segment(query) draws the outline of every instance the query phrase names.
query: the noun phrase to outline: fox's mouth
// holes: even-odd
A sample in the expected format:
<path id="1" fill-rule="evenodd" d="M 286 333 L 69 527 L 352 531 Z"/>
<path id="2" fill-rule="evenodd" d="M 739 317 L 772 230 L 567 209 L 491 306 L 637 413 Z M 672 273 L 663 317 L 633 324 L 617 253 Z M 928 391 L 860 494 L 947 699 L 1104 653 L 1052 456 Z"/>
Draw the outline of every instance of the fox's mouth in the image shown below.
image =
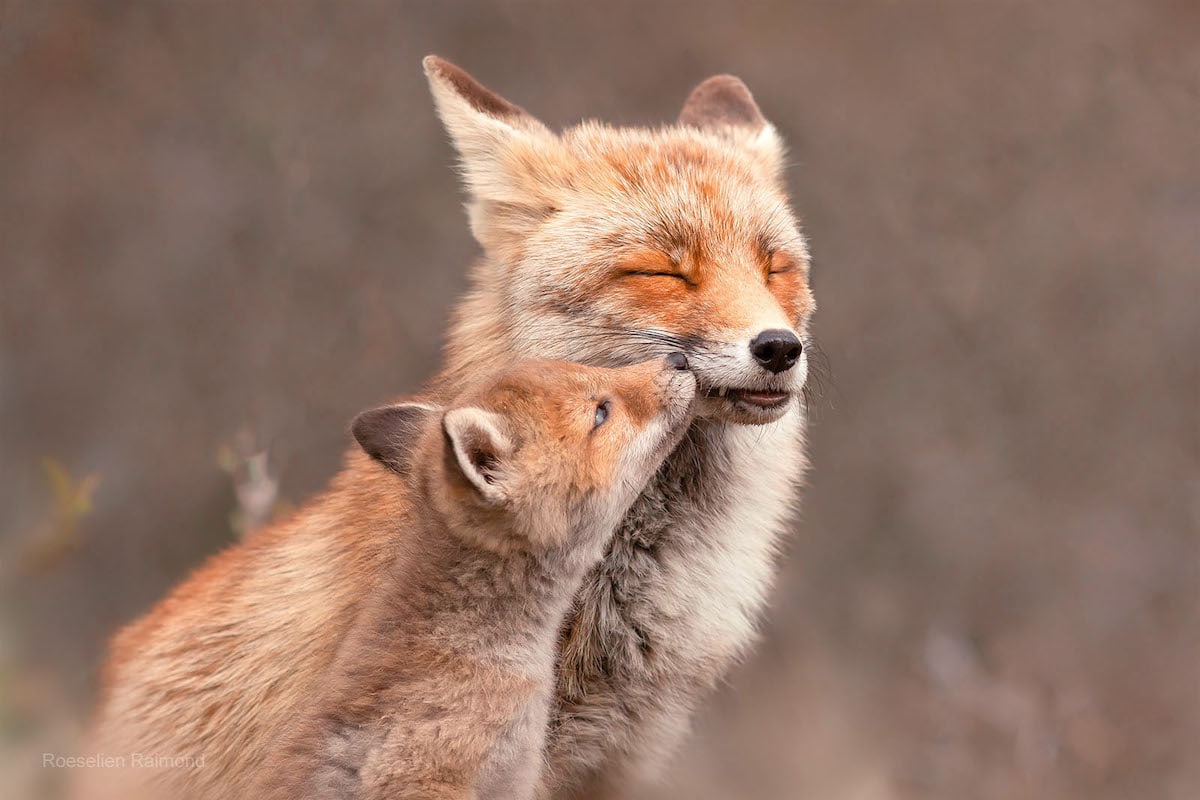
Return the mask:
<path id="1" fill-rule="evenodd" d="M 724 399 L 735 404 L 740 404 L 767 411 L 776 410 L 786 405 L 792 396 L 790 392 L 775 390 L 757 390 L 722 386 L 707 388 L 704 393 L 705 397 Z"/>

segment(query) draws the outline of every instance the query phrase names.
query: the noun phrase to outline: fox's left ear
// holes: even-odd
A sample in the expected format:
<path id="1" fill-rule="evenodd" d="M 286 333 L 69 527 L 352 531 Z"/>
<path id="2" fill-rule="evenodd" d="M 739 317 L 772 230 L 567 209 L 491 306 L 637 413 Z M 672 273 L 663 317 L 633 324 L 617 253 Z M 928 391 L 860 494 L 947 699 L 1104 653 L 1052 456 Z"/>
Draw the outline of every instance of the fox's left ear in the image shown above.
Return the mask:
<path id="1" fill-rule="evenodd" d="M 766 120 L 745 83 L 733 75 L 718 75 L 709 78 L 695 87 L 685 102 L 678 119 L 679 124 L 719 133 L 746 148 L 776 175 L 781 171 L 785 147 L 775 128 Z"/>
<path id="2" fill-rule="evenodd" d="M 485 87 L 463 69 L 437 56 L 429 55 L 422 62 L 438 111 L 456 147 L 465 158 L 488 157 L 507 143 L 529 133 L 549 133 L 548 129 L 528 112 Z"/>
<path id="3" fill-rule="evenodd" d="M 467 206 L 473 235 L 490 254 L 503 258 L 518 251 L 531 229 L 556 207 L 557 189 L 570 165 L 560 141 L 548 128 L 522 108 L 486 88 L 464 70 L 432 54 L 422 61 L 439 115 L 461 158 L 462 174 L 471 199 Z"/>

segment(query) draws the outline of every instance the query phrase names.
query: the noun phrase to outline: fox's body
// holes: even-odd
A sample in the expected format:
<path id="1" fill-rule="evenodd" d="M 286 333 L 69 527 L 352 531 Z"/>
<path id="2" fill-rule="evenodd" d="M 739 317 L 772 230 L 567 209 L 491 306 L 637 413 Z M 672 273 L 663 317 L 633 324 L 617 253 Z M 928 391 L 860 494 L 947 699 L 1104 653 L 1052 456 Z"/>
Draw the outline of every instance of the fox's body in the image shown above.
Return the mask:
<path id="1" fill-rule="evenodd" d="M 773 575 L 778 538 L 791 510 L 792 486 L 801 477 L 800 428 L 780 421 L 770 432 L 734 426 L 695 431 L 673 456 L 631 512 L 600 567 L 587 579 L 565 637 L 559 670 L 559 698 L 549 746 L 551 780 L 568 797 L 567 786 L 620 795 L 625 786 L 650 779 L 686 733 L 691 712 L 752 641 Z"/>
<path id="2" fill-rule="evenodd" d="M 445 402 L 484 371 L 532 356 L 616 367 L 684 350 L 700 387 L 695 423 L 627 513 L 599 564 L 586 575 L 558 638 L 556 698 L 550 711 L 543 795 L 559 798 L 616 794 L 652 773 L 676 746 L 696 705 L 750 644 L 773 577 L 775 555 L 805 469 L 803 442 L 808 320 L 813 310 L 806 248 L 782 186 L 782 145 L 740 81 L 726 77 L 707 80 L 690 96 L 677 124 L 656 130 L 612 128 L 590 122 L 557 134 L 445 61 L 425 61 L 438 109 L 462 158 L 471 226 L 485 253 L 472 272 L 472 289 L 456 312 L 443 370 L 427 387 L 431 403 Z M 207 732 L 211 754 L 204 769 L 251 773 L 264 745 L 311 691 L 329 679 L 331 659 L 379 577 L 388 549 L 367 533 L 343 545 L 310 543 L 328 581 L 289 588 L 286 596 L 315 612 L 289 643 L 257 639 L 256 613 L 282 620 L 296 613 L 265 584 L 220 623 L 205 622 L 204 604 L 221 605 L 218 597 L 182 590 L 118 640 L 106 716 L 135 707 L 164 721 L 188 708 L 181 729 Z M 254 719 L 245 731 L 228 730 L 202 709 L 201 671 L 167 668 L 188 647 L 212 648 L 204 663 L 235 657 L 243 663 L 221 667 L 226 680 L 218 693 Z M 209 569 L 214 585 L 281 568 L 275 561 L 242 551 Z M 339 482 L 366 504 L 372 482 L 359 474 L 359 457 Z M 310 509 L 291 523 L 286 538 L 327 523 Z M 133 688 L 145 670 L 162 689 L 149 695 Z M 137 655 L 143 648 L 161 654 L 147 660 Z M 332 558 L 331 546 L 354 551 Z"/>
<path id="3" fill-rule="evenodd" d="M 632 507 L 600 565 L 586 579 L 560 639 L 558 694 L 548 741 L 547 793 L 557 798 L 616 795 L 652 775 L 679 743 L 695 707 L 751 643 L 775 572 L 775 558 L 805 470 L 803 392 L 809 363 L 803 354 L 777 372 L 750 353 L 761 332 L 792 332 L 800 345 L 814 304 L 808 286 L 807 253 L 781 183 L 782 145 L 737 79 L 715 78 L 697 87 L 680 117 L 683 124 L 655 130 L 611 128 L 589 122 L 558 135 L 444 62 L 426 61 L 439 110 L 463 159 L 472 228 L 486 252 L 472 272 L 473 288 L 455 313 L 444 370 L 431 386 L 437 395 L 483 366 L 534 354 L 598 364 L 631 363 L 681 347 L 708 394 L 688 435 Z M 786 393 L 784 405 L 766 408 L 729 399 L 739 389 Z"/>

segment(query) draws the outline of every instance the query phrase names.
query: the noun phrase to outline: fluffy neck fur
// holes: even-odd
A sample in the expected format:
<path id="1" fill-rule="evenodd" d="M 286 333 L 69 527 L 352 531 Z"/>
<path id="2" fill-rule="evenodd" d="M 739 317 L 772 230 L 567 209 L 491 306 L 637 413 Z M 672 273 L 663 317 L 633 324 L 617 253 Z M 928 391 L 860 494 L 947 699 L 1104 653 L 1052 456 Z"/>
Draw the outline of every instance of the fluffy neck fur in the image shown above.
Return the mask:
<path id="1" fill-rule="evenodd" d="M 438 640 L 450 649 L 468 651 L 478 657 L 518 663 L 538 651 L 551 652 L 558 627 L 585 574 L 601 557 L 599 548 L 572 542 L 550 548 L 497 550 L 477 543 L 496 538 L 494 531 L 466 530 L 464 519 L 439 512 L 426 492 L 421 492 L 415 505 L 426 510 L 414 515 L 412 527 L 385 583 L 385 628 L 402 623 L 412 637 Z"/>

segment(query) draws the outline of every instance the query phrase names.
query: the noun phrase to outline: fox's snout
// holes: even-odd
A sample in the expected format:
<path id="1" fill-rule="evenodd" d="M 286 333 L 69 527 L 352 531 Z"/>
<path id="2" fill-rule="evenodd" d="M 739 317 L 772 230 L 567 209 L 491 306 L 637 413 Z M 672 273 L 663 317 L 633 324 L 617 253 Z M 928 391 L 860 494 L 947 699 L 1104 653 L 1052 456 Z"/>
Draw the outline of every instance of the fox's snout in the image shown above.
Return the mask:
<path id="1" fill-rule="evenodd" d="M 750 351 L 756 362 L 771 373 L 779 374 L 788 370 L 797 362 L 803 351 L 802 341 L 790 330 L 772 329 L 760 332 L 750 343 Z"/>

